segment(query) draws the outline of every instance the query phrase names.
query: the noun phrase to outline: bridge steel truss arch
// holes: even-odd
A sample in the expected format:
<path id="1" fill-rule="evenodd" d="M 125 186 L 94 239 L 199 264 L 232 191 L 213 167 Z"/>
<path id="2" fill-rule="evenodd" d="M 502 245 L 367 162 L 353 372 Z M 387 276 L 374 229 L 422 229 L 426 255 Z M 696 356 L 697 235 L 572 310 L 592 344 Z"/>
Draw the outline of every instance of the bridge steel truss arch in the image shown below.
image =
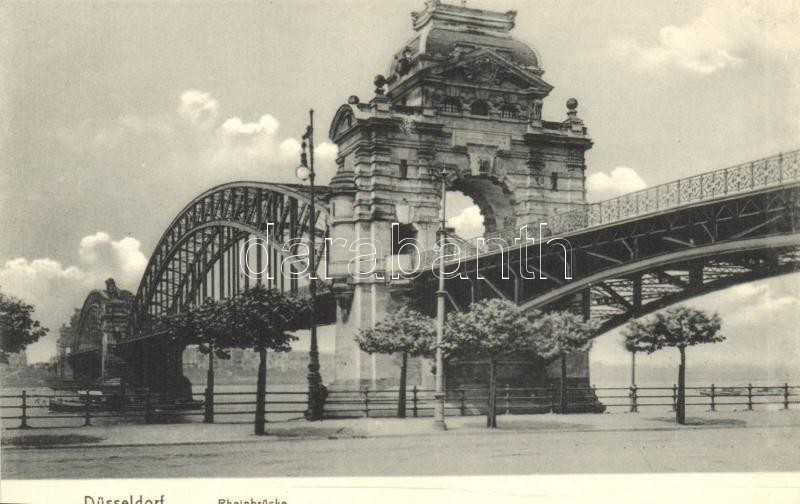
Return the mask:
<path id="1" fill-rule="evenodd" d="M 681 301 L 738 284 L 800 271 L 800 184 L 794 183 L 686 206 L 658 213 L 558 235 L 572 245 L 572 278 L 564 279 L 564 247 L 542 245 L 540 262 L 539 245 L 510 247 L 502 258 L 499 252 L 463 259 L 456 277 L 447 280 L 447 296 L 452 309 L 464 310 L 473 302 L 482 298 L 501 297 L 510 300 L 527 309 L 569 309 L 601 321 L 601 334 L 628 321 Z M 433 312 L 435 277 L 429 268 L 412 284 L 424 310 Z M 536 279 L 525 279 L 520 276 L 521 267 L 536 275 Z"/>
<path id="2" fill-rule="evenodd" d="M 261 280 L 266 287 L 297 294 L 301 288 L 297 279 L 281 274 L 281 260 L 288 256 L 303 253 L 295 246 L 283 247 L 295 239 L 307 240 L 311 196 L 303 185 L 250 182 L 234 182 L 215 187 L 194 198 L 172 221 L 157 244 L 143 273 L 132 307 L 129 337 L 137 338 L 148 334 L 152 328 L 152 322 L 159 316 L 201 303 L 203 299 L 227 297 Z M 317 201 L 314 219 L 318 272 L 325 256 L 325 241 L 329 232 L 327 204 Z M 257 238 L 267 252 L 263 254 L 260 246 L 251 248 L 249 265 L 256 270 L 259 266 L 264 270 L 263 275 L 245 275 L 240 262 L 240 248 L 251 238 Z M 317 187 L 317 199 L 323 199 L 327 194 L 327 187 Z"/>
<path id="3" fill-rule="evenodd" d="M 82 306 L 80 313 L 77 330 L 74 335 L 74 339 L 71 344 L 72 354 L 78 354 L 90 351 L 95 351 L 100 347 L 102 336 L 102 324 L 103 306 L 106 299 L 99 290 L 93 290 L 87 296 Z"/>

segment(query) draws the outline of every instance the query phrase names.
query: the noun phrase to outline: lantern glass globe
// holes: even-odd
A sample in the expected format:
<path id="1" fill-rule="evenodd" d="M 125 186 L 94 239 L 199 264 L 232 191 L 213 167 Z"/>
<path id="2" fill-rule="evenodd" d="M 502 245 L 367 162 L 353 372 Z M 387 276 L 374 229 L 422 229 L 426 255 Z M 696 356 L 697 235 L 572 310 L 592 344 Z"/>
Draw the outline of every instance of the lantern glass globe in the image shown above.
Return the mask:
<path id="1" fill-rule="evenodd" d="M 295 171 L 296 177 L 300 180 L 304 182 L 308 181 L 310 177 L 310 169 L 305 165 L 301 165 L 297 167 Z"/>

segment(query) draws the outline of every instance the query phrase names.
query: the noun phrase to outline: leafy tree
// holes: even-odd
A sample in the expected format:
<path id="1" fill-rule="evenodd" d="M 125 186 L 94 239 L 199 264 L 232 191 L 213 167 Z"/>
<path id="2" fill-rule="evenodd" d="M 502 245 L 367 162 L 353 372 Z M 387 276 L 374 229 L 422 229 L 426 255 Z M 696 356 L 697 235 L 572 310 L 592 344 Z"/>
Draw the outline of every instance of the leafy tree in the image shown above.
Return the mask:
<path id="1" fill-rule="evenodd" d="M 220 335 L 222 331 L 220 311 L 220 303 L 209 297 L 201 306 L 190 306 L 178 313 L 171 313 L 160 318 L 158 322 L 176 346 L 184 347 L 190 345 L 196 345 L 201 353 L 209 356 L 206 388 L 213 397 L 214 387 L 214 356 L 224 359 L 230 356 L 224 349 L 218 346 L 221 341 Z M 210 402 L 207 407 L 210 414 L 212 405 Z"/>
<path id="2" fill-rule="evenodd" d="M 288 332 L 309 327 L 309 303 L 294 296 L 288 296 L 274 289 L 267 289 L 260 284 L 234 297 L 222 300 L 215 311 L 214 331 L 219 331 L 214 340 L 215 346 L 219 348 L 251 348 L 258 352 L 260 358 L 258 372 L 255 430 L 255 435 L 262 435 L 266 432 L 264 424 L 267 362 L 267 351 L 286 352 L 291 350 L 291 342 L 298 339 Z"/>
<path id="3" fill-rule="evenodd" d="M 636 320 L 631 320 L 623 331 L 624 340 L 623 345 L 626 350 L 631 353 L 631 386 L 635 386 L 635 377 L 636 355 L 638 353 L 645 352 L 646 348 L 642 343 L 635 338 L 629 338 L 628 335 L 632 333 L 645 334 L 646 331 L 642 323 Z"/>
<path id="4" fill-rule="evenodd" d="M 678 395 L 676 409 L 676 422 L 681 425 L 685 424 L 685 383 L 686 347 L 707 343 L 714 343 L 724 341 L 725 337 L 719 333 L 721 326 L 721 320 L 718 314 L 714 313 L 710 315 L 703 311 L 683 306 L 677 306 L 655 314 L 653 318 L 640 322 L 631 323 L 626 330 L 626 346 L 639 349 L 649 354 L 666 347 L 677 347 L 680 353 L 680 361 L 678 377 Z"/>
<path id="5" fill-rule="evenodd" d="M 34 343 L 47 334 L 48 329 L 41 326 L 40 322 L 33 318 L 34 307 L 14 297 L 0 293 L 0 353 L 17 353 L 22 351 L 30 344 Z"/>
<path id="6" fill-rule="evenodd" d="M 489 368 L 489 393 L 487 417 L 487 427 L 493 428 L 497 427 L 496 414 L 496 384 L 497 364 L 500 357 L 506 354 L 529 351 L 536 351 L 532 334 L 532 325 L 522 310 L 509 300 L 489 299 L 472 304 L 469 311 L 456 313 L 449 317 L 442 343 L 442 350 L 448 358 L 453 357 L 484 358 Z"/>
<path id="7" fill-rule="evenodd" d="M 372 328 L 361 330 L 355 338 L 362 350 L 369 353 L 402 353 L 399 392 L 399 399 L 397 413 L 398 417 L 405 417 L 407 370 L 408 357 L 427 356 L 432 353 L 435 339 L 435 328 L 433 319 L 423 315 L 407 307 L 402 307 L 396 311 L 389 314 Z"/>
<path id="8" fill-rule="evenodd" d="M 587 351 L 591 348 L 592 340 L 596 330 L 596 323 L 590 320 L 585 322 L 582 316 L 566 311 L 554 311 L 532 320 L 535 326 L 536 338 L 536 345 L 541 356 L 548 359 L 559 358 L 561 365 L 560 388 L 560 408 L 562 413 L 567 413 L 567 377 L 566 356 L 571 353 Z"/>

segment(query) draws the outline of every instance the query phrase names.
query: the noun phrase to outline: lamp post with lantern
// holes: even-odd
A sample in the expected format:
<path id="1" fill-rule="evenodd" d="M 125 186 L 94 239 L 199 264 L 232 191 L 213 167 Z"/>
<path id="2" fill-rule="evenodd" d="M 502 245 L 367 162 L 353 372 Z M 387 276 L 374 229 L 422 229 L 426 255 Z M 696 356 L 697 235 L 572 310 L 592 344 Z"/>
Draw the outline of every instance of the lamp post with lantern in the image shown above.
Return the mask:
<path id="1" fill-rule="evenodd" d="M 441 209 L 439 235 L 439 270 L 438 289 L 436 293 L 437 301 L 436 336 L 435 366 L 434 419 L 434 428 L 440 430 L 446 430 L 445 415 L 445 404 L 444 377 L 442 343 L 444 334 L 445 314 L 445 273 L 444 266 L 445 246 L 447 238 L 446 219 L 446 199 L 447 169 L 443 166 L 440 173 L 441 179 Z"/>
<path id="2" fill-rule="evenodd" d="M 322 392 L 323 388 L 320 370 L 317 335 L 317 314 L 316 281 L 315 277 L 316 269 L 315 233 L 316 229 L 315 186 L 313 127 L 313 108 L 309 112 L 309 123 L 302 138 L 301 162 L 296 171 L 297 178 L 304 182 L 308 181 L 310 189 L 309 220 L 308 227 L 310 240 L 308 245 L 309 255 L 309 288 L 311 307 L 311 319 L 309 361 L 307 377 L 308 385 L 308 406 L 305 414 L 306 420 L 321 420 L 323 403 Z"/>

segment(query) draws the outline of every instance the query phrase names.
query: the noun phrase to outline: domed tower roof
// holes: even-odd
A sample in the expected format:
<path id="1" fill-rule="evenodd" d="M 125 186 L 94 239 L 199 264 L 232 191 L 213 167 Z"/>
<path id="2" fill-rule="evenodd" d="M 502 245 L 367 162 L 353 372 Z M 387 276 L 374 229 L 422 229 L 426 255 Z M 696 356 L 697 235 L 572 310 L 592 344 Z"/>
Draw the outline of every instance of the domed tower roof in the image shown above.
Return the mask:
<path id="1" fill-rule="evenodd" d="M 544 73 L 540 65 L 541 61 L 539 54 L 530 46 L 513 38 L 510 33 L 515 25 L 516 11 L 499 12 L 489 11 L 442 3 L 438 0 L 427 0 L 425 8 L 421 11 L 412 13 L 413 27 L 417 34 L 393 56 L 387 79 L 389 95 L 401 83 L 427 68 L 460 58 L 464 55 L 480 50 L 490 50 L 522 70 L 533 75 L 540 76 Z"/>

